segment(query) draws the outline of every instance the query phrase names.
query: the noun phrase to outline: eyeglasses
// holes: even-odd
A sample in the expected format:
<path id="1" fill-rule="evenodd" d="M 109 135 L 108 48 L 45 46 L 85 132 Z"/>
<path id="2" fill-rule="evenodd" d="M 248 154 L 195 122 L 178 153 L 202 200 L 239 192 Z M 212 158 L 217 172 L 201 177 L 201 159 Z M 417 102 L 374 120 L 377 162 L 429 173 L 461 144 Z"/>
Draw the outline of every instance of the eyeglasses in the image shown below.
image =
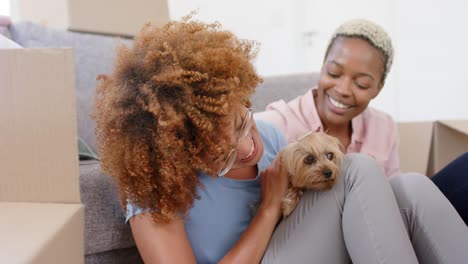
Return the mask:
<path id="1" fill-rule="evenodd" d="M 229 172 L 229 171 L 232 167 L 236 159 L 237 155 L 237 148 L 240 142 L 247 137 L 252 127 L 253 123 L 253 115 L 251 109 L 248 109 L 248 110 L 244 117 L 243 122 L 239 131 L 235 147 L 230 151 L 226 159 L 217 174 L 219 176 L 217 177 L 222 177 Z"/>

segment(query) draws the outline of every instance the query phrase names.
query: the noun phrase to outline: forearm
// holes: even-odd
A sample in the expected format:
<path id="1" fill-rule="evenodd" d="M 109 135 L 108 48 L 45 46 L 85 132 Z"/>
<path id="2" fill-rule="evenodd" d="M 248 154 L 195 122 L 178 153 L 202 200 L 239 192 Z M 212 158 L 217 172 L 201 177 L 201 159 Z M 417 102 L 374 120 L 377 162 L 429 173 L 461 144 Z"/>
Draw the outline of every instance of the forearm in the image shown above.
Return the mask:
<path id="1" fill-rule="evenodd" d="M 260 208 L 255 216 L 236 244 L 234 246 L 223 258 L 219 263 L 259 263 L 268 245 L 275 227 L 281 216 L 281 212 L 279 208 Z"/>

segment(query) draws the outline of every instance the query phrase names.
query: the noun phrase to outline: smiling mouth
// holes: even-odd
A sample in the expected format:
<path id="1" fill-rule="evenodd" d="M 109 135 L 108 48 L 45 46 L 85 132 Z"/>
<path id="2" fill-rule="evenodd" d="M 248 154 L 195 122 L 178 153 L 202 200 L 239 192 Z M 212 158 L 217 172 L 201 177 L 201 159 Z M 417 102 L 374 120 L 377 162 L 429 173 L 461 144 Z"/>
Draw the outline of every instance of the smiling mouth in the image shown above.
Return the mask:
<path id="1" fill-rule="evenodd" d="M 335 107 L 341 109 L 348 109 L 352 107 L 351 105 L 348 105 L 341 103 L 338 101 L 334 99 L 329 95 L 326 96 L 328 97 L 331 104 Z"/>
<path id="2" fill-rule="evenodd" d="M 250 161 L 255 155 L 256 153 L 257 147 L 256 149 L 256 144 L 253 138 L 251 138 L 251 145 L 250 150 L 246 157 L 241 159 L 242 162 Z"/>

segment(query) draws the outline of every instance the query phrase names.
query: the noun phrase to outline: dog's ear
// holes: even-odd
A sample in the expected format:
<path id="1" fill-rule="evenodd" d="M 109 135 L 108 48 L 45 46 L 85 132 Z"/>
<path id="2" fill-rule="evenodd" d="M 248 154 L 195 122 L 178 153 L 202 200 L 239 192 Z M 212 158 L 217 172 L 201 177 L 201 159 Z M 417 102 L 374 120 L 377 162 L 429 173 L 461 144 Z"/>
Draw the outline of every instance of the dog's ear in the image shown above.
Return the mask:
<path id="1" fill-rule="evenodd" d="M 294 175 L 296 171 L 297 167 L 297 161 L 298 163 L 297 157 L 299 153 L 300 149 L 300 144 L 297 142 L 293 142 L 295 143 L 291 143 L 285 148 L 280 152 L 282 160 L 282 163 L 283 167 L 289 174 Z"/>

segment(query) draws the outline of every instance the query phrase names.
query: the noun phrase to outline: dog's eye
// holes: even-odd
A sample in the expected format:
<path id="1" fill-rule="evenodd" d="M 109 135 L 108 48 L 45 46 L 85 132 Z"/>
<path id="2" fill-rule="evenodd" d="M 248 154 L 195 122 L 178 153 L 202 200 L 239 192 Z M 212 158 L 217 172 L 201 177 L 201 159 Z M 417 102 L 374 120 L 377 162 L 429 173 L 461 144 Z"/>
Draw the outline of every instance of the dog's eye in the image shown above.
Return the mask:
<path id="1" fill-rule="evenodd" d="M 309 154 L 310 155 L 307 155 L 304 159 L 304 163 L 310 165 L 314 163 L 315 163 L 316 159 L 314 156 Z"/>
<path id="2" fill-rule="evenodd" d="M 333 160 L 334 156 L 335 155 L 331 152 L 327 153 L 326 155 L 329 160 Z"/>

